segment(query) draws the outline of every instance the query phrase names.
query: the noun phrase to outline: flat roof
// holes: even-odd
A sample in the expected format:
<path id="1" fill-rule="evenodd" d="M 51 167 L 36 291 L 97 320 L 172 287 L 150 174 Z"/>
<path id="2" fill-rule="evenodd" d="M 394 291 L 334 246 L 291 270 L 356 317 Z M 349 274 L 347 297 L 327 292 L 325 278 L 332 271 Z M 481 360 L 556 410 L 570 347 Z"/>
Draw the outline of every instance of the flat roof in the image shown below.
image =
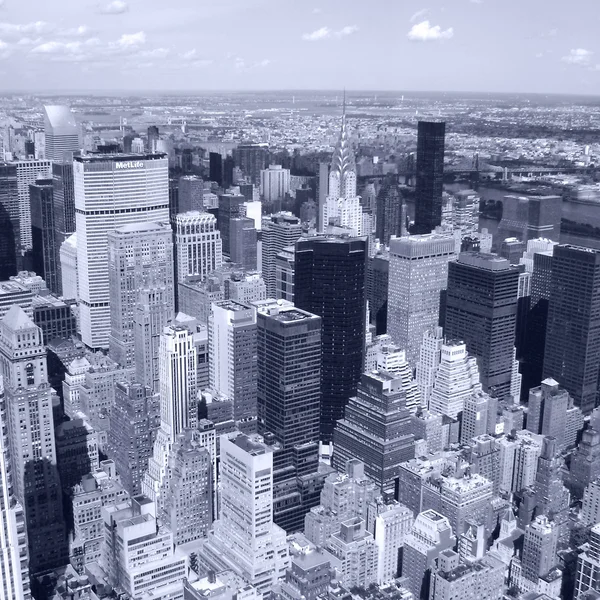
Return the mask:
<path id="1" fill-rule="evenodd" d="M 102 162 L 119 162 L 131 160 L 133 161 L 146 160 L 155 160 L 167 158 L 167 154 L 163 153 L 96 153 L 79 156 L 74 156 L 72 160 L 83 163 Z"/>

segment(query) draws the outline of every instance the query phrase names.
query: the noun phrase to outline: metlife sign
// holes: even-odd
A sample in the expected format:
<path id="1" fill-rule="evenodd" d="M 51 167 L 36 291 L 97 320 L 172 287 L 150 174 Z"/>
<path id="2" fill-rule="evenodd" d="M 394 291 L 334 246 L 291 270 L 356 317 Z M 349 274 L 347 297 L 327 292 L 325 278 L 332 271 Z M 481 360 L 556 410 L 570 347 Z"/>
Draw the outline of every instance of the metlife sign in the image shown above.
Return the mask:
<path id="1" fill-rule="evenodd" d="M 115 165 L 115 169 L 119 170 L 126 169 L 134 169 L 143 168 L 144 164 L 143 161 L 124 161 L 120 162 L 116 162 Z"/>

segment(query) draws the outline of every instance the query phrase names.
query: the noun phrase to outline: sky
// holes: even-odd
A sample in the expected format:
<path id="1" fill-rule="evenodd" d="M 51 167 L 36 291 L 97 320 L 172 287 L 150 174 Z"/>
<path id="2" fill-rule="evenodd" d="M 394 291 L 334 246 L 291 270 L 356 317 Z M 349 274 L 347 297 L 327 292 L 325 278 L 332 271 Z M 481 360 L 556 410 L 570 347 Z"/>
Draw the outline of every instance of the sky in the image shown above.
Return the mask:
<path id="1" fill-rule="evenodd" d="M 600 0 L 0 0 L 0 91 L 126 91 L 279 90 L 288 89 L 517 92 L 600 95 Z"/>

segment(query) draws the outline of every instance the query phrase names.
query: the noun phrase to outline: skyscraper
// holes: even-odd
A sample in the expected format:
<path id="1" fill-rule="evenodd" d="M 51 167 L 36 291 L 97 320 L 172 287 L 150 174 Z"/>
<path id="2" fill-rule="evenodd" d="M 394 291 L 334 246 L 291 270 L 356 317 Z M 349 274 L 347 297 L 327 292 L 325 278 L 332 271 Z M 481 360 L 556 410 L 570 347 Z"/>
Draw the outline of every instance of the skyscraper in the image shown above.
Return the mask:
<path id="1" fill-rule="evenodd" d="M 415 217 L 415 233 L 427 234 L 432 232 L 437 226 L 441 225 L 442 217 L 442 202 L 444 163 L 445 137 L 445 122 L 433 122 L 419 121 L 418 126 L 416 180 Z"/>
<path id="2" fill-rule="evenodd" d="M 230 262 L 244 271 L 253 271 L 257 269 L 257 232 L 253 219 L 245 217 L 231 218 L 229 222 L 230 232 Z"/>
<path id="3" fill-rule="evenodd" d="M 243 195 L 225 194 L 219 195 L 219 202 L 217 214 L 217 228 L 221 235 L 223 255 L 229 257 L 230 253 L 230 220 L 242 216 L 242 206 L 246 200 Z"/>
<path id="4" fill-rule="evenodd" d="M 80 129 L 71 110 L 68 106 L 60 105 L 45 105 L 44 111 L 45 155 L 46 159 L 54 163 L 63 163 L 71 161 L 73 154 L 80 150 Z"/>
<path id="5" fill-rule="evenodd" d="M 108 233 L 108 266 L 110 298 L 110 320 L 109 353 L 110 357 L 125 368 L 134 366 L 137 356 L 135 345 L 136 319 L 139 301 L 145 297 L 152 297 L 154 303 L 158 303 L 162 308 L 163 315 L 155 315 L 164 327 L 173 316 L 174 304 L 173 260 L 172 234 L 170 227 L 164 223 L 142 223 L 130 224 Z"/>
<path id="6" fill-rule="evenodd" d="M 448 339 L 459 339 L 464 341 L 468 352 L 477 358 L 483 390 L 495 397 L 501 399 L 510 397 L 513 368 L 519 270 L 506 260 L 495 255 L 472 252 L 459 254 L 458 262 L 452 263 L 449 267 L 445 322 L 445 334 Z"/>
<path id="7" fill-rule="evenodd" d="M 148 152 L 151 153 L 157 152 L 157 146 L 159 139 L 159 131 L 158 126 L 152 125 L 147 128 L 147 141 L 148 139 L 147 148 Z"/>
<path id="8" fill-rule="evenodd" d="M 221 154 L 217 152 L 209 152 L 209 174 L 210 180 L 216 182 L 219 186 L 223 186 L 223 159 Z"/>
<path id="9" fill-rule="evenodd" d="M 200 177 L 193 175 L 179 177 L 178 190 L 178 202 L 177 213 L 183 213 L 193 211 L 203 212 L 203 208 L 204 182 Z"/>
<path id="10" fill-rule="evenodd" d="M 579 599 L 584 597 L 585 592 L 590 591 L 597 591 L 600 587 L 600 523 L 593 525 L 590 534 L 589 542 L 583 546 L 583 552 L 579 555 L 578 559 L 575 589 L 575 598 Z"/>
<path id="11" fill-rule="evenodd" d="M 392 176 L 388 176 L 381 187 L 377 196 L 376 225 L 375 235 L 383 245 L 388 245 L 391 236 L 401 237 L 401 207 L 403 199 L 397 185 Z"/>
<path id="12" fill-rule="evenodd" d="M 267 167 L 269 156 L 269 150 L 268 145 L 263 143 L 254 144 L 241 144 L 233 150 L 233 158 L 236 166 L 241 169 L 245 176 L 249 178 L 252 184 L 257 185 L 260 183 L 260 172 Z"/>
<path id="13" fill-rule="evenodd" d="M 54 391 L 48 384 L 46 358 L 41 331 L 18 305 L 13 305 L 0 322 L 0 359 L 5 388 L 7 419 L 13 479 L 17 498 L 25 510 L 30 560 L 30 569 L 33 574 L 65 564 L 68 554 L 65 523 L 63 517 L 60 480 L 58 473 L 52 411 Z"/>
<path id="14" fill-rule="evenodd" d="M 15 164 L 0 164 L 0 279 L 4 281 L 17 274 L 20 245 L 20 219 L 19 198 L 17 182 L 17 172 Z"/>
<path id="15" fill-rule="evenodd" d="M 388 304 L 388 333 L 397 344 L 406 350 L 408 363 L 413 366 L 417 363 L 424 332 L 438 324 L 441 294 L 447 285 L 449 263 L 455 259 L 455 246 L 453 238 L 439 234 L 429 234 L 390 239 L 390 262 Z"/>
<path id="16" fill-rule="evenodd" d="M 262 271 L 264 280 L 267 287 L 267 296 L 270 298 L 276 298 L 276 262 L 277 254 L 285 248 L 294 245 L 302 235 L 302 228 L 300 220 L 289 212 L 281 212 L 271 216 L 263 221 L 262 232 Z"/>
<path id="17" fill-rule="evenodd" d="M 283 201 L 286 195 L 290 190 L 290 169 L 283 169 L 281 165 L 273 164 L 266 169 L 260 171 L 260 190 L 263 200 L 267 204 L 271 204 Z"/>
<path id="18" fill-rule="evenodd" d="M 256 309 L 252 306 L 229 300 L 212 303 L 209 321 L 209 375 L 210 387 L 229 398 L 234 404 L 234 420 L 256 418 L 257 414 L 257 322 Z"/>
<path id="19" fill-rule="evenodd" d="M 366 297 L 365 290 L 366 238 L 336 238 L 316 237 L 297 241 L 296 245 L 295 302 L 297 307 L 317 315 L 323 319 L 323 355 L 321 387 L 321 440 L 331 441 L 335 422 L 343 417 L 344 408 L 350 397 L 355 395 L 363 368 L 366 324 Z"/>
<path id="20" fill-rule="evenodd" d="M 58 296 L 62 295 L 62 280 L 60 267 L 59 250 L 55 220 L 54 190 L 52 179 L 44 179 L 30 185 L 30 194 L 32 237 L 32 266 L 34 271 L 44 279 L 49 290 Z"/>
<path id="21" fill-rule="evenodd" d="M 74 157 L 75 195 L 77 238 L 78 288 L 80 300 L 80 324 L 82 341 L 91 348 L 107 348 L 110 329 L 110 304 L 107 233 L 126 225 L 153 222 L 168 222 L 169 213 L 168 161 L 164 154 L 144 155 L 100 155 Z"/>
<path id="22" fill-rule="evenodd" d="M 552 263 L 552 284 L 550 294 L 543 373 L 544 378 L 551 377 L 567 390 L 584 413 L 588 414 L 597 406 L 600 359 L 600 251 L 571 245 L 560 245 L 555 247 Z"/>
<path id="23" fill-rule="evenodd" d="M 345 409 L 345 417 L 338 421 L 333 435 L 334 447 L 333 466 L 342 473 L 348 460 L 357 459 L 364 463 L 366 474 L 381 487 L 382 492 L 393 492 L 399 464 L 414 458 L 414 437 L 411 431 L 411 419 L 407 404 L 407 396 L 411 394 L 412 375 L 409 370 L 406 377 L 381 370 L 377 372 L 364 373 L 358 386 L 357 396 L 350 399 Z"/>

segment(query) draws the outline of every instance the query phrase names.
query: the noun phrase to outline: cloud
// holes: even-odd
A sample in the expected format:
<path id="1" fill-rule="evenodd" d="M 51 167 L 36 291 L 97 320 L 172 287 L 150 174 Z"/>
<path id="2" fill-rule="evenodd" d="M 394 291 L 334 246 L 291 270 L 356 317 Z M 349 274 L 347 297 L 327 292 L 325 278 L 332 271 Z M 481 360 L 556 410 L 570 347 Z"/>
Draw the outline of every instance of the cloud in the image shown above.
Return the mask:
<path id="1" fill-rule="evenodd" d="M 99 8 L 99 13 L 107 15 L 115 15 L 124 13 L 128 11 L 129 7 L 127 3 L 123 0 L 112 0 L 102 4 Z"/>
<path id="2" fill-rule="evenodd" d="M 0 33 L 8 35 L 17 36 L 25 34 L 36 34 L 38 35 L 51 32 L 55 29 L 55 26 L 49 23 L 42 21 L 33 22 L 22 24 L 15 24 L 3 22 L 0 22 Z"/>
<path id="3" fill-rule="evenodd" d="M 322 13 L 322 9 L 320 8 L 315 8 L 312 10 L 312 14 L 320 14 Z M 3 0 L 0 0 L 1 1 Z"/>
<path id="4" fill-rule="evenodd" d="M 412 23 L 418 21 L 424 17 L 428 14 L 429 10 L 427 7 L 416 12 L 411 16 L 410 21 Z"/>
<path id="5" fill-rule="evenodd" d="M 471 3 L 476 4 L 483 4 L 483 0 L 470 0 Z"/>
<path id="6" fill-rule="evenodd" d="M 412 26 L 411 30 L 407 33 L 409 40 L 422 42 L 446 40 L 452 38 L 454 34 L 452 26 L 451 27 L 443 31 L 439 25 L 431 26 L 429 21 L 425 20 Z"/>
<path id="7" fill-rule="evenodd" d="M 576 49 L 571 49 L 568 55 L 562 57 L 561 61 L 571 64 L 579 66 L 589 66 L 594 52 L 581 48 Z"/>
<path id="8" fill-rule="evenodd" d="M 265 59 L 258 61 L 249 63 L 241 57 L 233 55 L 229 55 L 227 58 L 233 61 L 234 68 L 239 71 L 248 71 L 256 69 L 264 68 L 270 65 L 273 62 L 269 59 Z"/>
<path id="9" fill-rule="evenodd" d="M 355 25 L 350 25 L 342 28 L 342 29 L 335 31 L 326 26 L 318 29 L 312 32 L 303 34 L 302 39 L 306 41 L 317 41 L 327 39 L 339 39 L 355 33 L 360 29 Z"/>
<path id="10" fill-rule="evenodd" d="M 123 48 L 127 48 L 136 47 L 145 44 L 146 40 L 145 32 L 141 31 L 134 34 L 123 34 L 115 44 L 115 46 Z"/>
<path id="11" fill-rule="evenodd" d="M 91 30 L 88 26 L 84 25 L 77 26 L 79 27 L 63 30 L 60 33 L 61 36 L 70 37 L 82 37 L 90 34 Z"/>

